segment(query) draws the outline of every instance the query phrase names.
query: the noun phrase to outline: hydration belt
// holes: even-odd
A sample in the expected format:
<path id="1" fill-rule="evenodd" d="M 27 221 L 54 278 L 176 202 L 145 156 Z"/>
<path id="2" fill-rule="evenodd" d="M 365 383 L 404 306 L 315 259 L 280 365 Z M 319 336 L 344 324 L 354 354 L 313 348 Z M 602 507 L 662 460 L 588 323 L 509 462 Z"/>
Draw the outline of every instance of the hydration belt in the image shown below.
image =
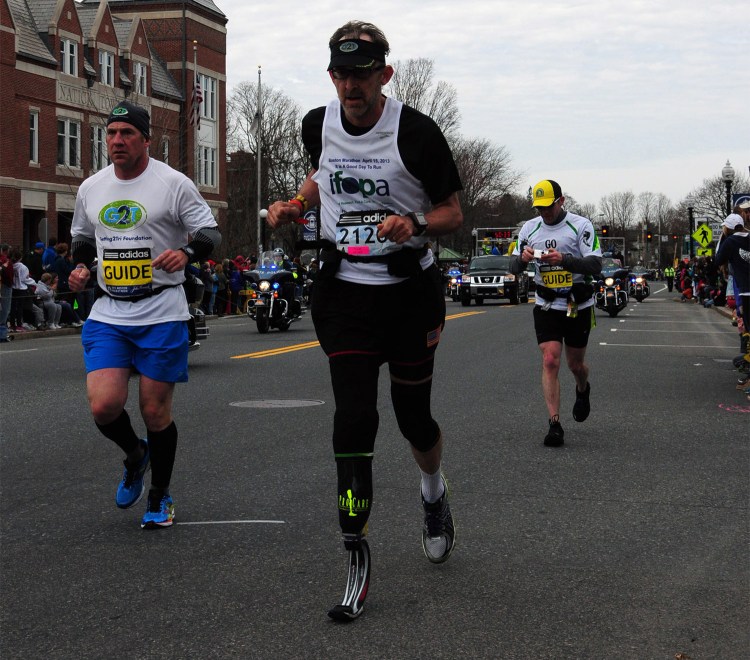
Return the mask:
<path id="1" fill-rule="evenodd" d="M 588 301 L 593 295 L 594 289 L 591 284 L 581 283 L 576 283 L 567 291 L 563 292 L 559 292 L 554 289 L 538 284 L 536 286 L 536 294 L 544 300 L 548 302 L 552 302 L 557 298 L 571 299 L 578 304 Z"/>
<path id="2" fill-rule="evenodd" d="M 135 302 L 158 295 L 165 290 L 173 287 L 182 286 L 182 282 L 176 284 L 162 285 L 155 288 L 146 293 L 134 296 L 114 296 L 108 293 L 108 292 L 97 285 L 96 290 L 95 297 L 98 298 L 102 296 L 106 296 L 118 301 Z"/>
<path id="3" fill-rule="evenodd" d="M 368 256 L 351 255 L 336 249 L 336 245 L 330 241 L 322 239 L 319 244 L 321 248 L 320 257 L 323 263 L 320 273 L 324 276 L 333 276 L 338 270 L 342 260 L 354 263 L 386 263 L 390 275 L 396 277 L 411 277 L 422 273 L 420 261 L 428 252 L 427 246 L 416 248 L 404 247 L 397 251 L 386 255 Z"/>

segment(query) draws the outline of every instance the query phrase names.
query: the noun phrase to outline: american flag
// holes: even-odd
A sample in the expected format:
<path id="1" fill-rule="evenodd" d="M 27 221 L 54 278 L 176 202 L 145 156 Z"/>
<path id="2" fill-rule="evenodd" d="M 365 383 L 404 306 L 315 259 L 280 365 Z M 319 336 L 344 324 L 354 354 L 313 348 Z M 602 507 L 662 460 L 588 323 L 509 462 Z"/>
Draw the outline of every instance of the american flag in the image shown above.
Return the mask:
<path id="1" fill-rule="evenodd" d="M 190 123 L 200 129 L 200 107 L 203 102 L 203 98 L 202 89 L 200 83 L 200 78 L 197 76 L 195 80 L 194 89 L 193 87 L 192 104 L 190 118 Z"/>

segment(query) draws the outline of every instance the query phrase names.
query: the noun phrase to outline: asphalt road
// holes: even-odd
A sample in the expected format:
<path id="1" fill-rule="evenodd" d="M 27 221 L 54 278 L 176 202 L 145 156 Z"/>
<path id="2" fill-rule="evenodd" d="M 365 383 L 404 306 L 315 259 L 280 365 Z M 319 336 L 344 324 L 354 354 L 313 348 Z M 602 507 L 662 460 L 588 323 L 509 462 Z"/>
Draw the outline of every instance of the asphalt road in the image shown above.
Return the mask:
<path id="1" fill-rule="evenodd" d="M 180 437 L 172 488 L 178 523 L 170 529 L 144 533 L 138 525 L 145 503 L 121 512 L 113 503 L 122 463 L 115 447 L 98 434 L 87 410 L 79 336 L 65 335 L 4 344 L 0 350 L 1 421 L 0 462 L 0 657 L 5 658 L 598 658 L 669 659 L 737 658 L 750 656 L 750 599 L 748 505 L 750 477 L 750 405 L 736 388 L 730 361 L 740 347 L 735 327 L 714 311 L 676 302 L 657 282 L 653 296 L 612 319 L 600 315 L 589 348 L 593 411 L 585 424 L 572 421 L 573 379 L 562 372 L 564 448 L 545 448 L 546 414 L 540 390 L 540 361 L 532 330 L 531 305 L 488 304 L 466 308 L 450 302 L 433 391 L 434 413 L 446 436 L 445 470 L 451 485 L 458 537 L 456 550 L 447 564 L 432 566 L 421 553 L 418 473 L 390 409 L 386 370 L 381 377 L 380 430 L 376 447 L 374 509 L 369 530 L 374 572 L 364 615 L 349 626 L 330 622 L 325 612 L 343 596 L 346 562 L 338 531 L 330 434 L 333 409 L 326 360 L 316 344 L 309 316 L 285 333 L 258 334 L 248 318 L 212 320 L 211 336 L 191 358 L 190 383 L 178 387 L 174 409 Z M 140 433 L 136 379 L 132 380 L 129 409 Z"/>

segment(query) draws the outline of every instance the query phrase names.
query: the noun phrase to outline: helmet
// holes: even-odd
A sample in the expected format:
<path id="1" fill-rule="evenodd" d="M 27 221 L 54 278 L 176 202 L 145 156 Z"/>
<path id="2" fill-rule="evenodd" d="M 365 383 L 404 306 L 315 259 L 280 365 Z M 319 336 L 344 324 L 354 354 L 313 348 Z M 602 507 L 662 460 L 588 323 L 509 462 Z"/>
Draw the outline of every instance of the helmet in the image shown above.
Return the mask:
<path id="1" fill-rule="evenodd" d="M 283 259 L 284 252 L 285 251 L 281 248 L 277 248 L 273 250 L 274 257 L 279 256 L 281 256 Z"/>

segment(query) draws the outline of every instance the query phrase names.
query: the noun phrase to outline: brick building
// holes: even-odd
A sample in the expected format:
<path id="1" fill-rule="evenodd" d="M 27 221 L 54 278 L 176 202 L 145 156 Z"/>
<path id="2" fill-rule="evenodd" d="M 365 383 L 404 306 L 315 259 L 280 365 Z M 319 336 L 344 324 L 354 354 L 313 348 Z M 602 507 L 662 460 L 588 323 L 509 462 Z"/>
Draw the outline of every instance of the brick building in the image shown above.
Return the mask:
<path id="1" fill-rule="evenodd" d="M 112 106 L 125 98 L 148 109 L 152 117 L 151 155 L 192 177 L 224 229 L 226 222 L 226 17 L 211 0 L 81 0 L 0 0 L 0 240 L 28 251 L 35 242 L 52 236 L 68 243 L 76 192 L 81 181 L 108 164 L 104 125 Z M 203 103 L 194 103 L 196 81 L 201 87 Z M 192 110 L 199 107 L 199 122 Z"/>

